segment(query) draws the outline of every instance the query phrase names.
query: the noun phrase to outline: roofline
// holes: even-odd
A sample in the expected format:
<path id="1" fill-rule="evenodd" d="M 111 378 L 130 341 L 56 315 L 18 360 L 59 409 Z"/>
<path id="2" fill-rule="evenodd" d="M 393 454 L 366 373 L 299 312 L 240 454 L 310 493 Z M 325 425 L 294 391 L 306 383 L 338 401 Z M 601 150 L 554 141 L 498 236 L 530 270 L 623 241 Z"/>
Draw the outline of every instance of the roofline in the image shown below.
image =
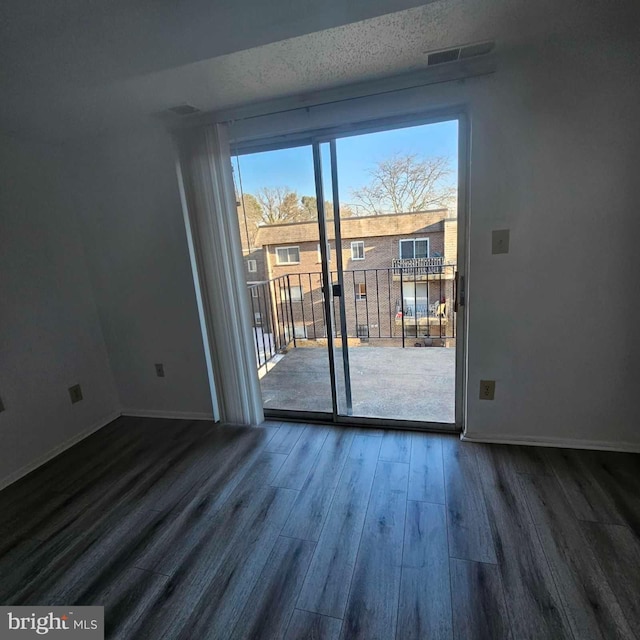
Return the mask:
<path id="1" fill-rule="evenodd" d="M 447 212 L 449 208 L 441 208 L 437 209 L 434 209 L 419 211 L 396 213 L 362 216 L 354 216 L 340 218 L 343 222 L 348 220 L 359 219 L 359 220 L 364 219 L 405 216 L 425 214 L 431 214 L 441 212 Z M 317 224 L 317 220 L 307 220 L 305 221 L 293 222 L 274 224 L 269 224 L 259 225 L 257 229 L 281 227 L 288 227 L 309 224 Z"/>

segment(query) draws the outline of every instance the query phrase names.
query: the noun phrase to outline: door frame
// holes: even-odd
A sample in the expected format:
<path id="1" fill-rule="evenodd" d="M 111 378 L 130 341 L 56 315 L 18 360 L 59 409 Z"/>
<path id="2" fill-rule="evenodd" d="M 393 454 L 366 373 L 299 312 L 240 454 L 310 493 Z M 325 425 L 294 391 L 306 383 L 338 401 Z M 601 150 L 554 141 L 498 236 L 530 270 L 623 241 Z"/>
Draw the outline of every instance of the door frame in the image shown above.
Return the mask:
<path id="1" fill-rule="evenodd" d="M 236 147 L 236 151 L 253 152 L 300 146 L 311 146 L 314 151 L 314 168 L 316 184 L 322 173 L 319 144 L 334 142 L 339 138 L 456 120 L 458 124 L 458 201 L 457 224 L 458 237 L 457 256 L 457 283 L 454 303 L 457 305 L 456 324 L 455 420 L 454 424 L 437 422 L 340 415 L 337 410 L 335 354 L 332 332 L 327 330 L 333 413 L 279 409 L 264 409 L 265 417 L 272 419 L 323 423 L 443 432 L 462 432 L 466 429 L 468 367 L 467 363 L 468 341 L 469 223 L 469 188 L 471 133 L 471 125 L 468 106 L 461 106 L 361 121 L 297 136 L 295 141 L 246 141 Z M 326 291 L 330 281 L 324 276 L 328 269 L 326 242 L 322 241 L 322 229 L 320 241 L 323 267 L 323 285 Z M 333 314 L 329 296 L 325 296 L 325 313 Z M 328 326 L 333 326 L 332 315 L 328 315 Z M 318 201 L 319 209 L 324 207 L 324 201 Z M 316 147 L 319 155 L 316 161 Z M 326 228 L 326 220 L 321 226 Z"/>

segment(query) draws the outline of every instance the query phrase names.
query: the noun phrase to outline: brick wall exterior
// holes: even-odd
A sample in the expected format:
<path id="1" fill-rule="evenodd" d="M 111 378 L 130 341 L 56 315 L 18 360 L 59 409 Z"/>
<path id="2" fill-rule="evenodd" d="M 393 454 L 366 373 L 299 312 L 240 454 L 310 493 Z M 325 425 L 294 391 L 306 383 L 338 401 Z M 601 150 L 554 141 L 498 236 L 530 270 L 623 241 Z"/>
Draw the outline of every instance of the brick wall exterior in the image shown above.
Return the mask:
<path id="1" fill-rule="evenodd" d="M 398 315 L 402 298 L 408 303 L 404 320 L 405 337 L 454 337 L 453 292 L 453 277 L 455 266 L 445 267 L 443 274 L 420 275 L 406 274 L 403 280 L 392 269 L 392 260 L 400 257 L 399 244 L 400 239 L 429 238 L 429 256 L 442 255 L 446 264 L 455 265 L 457 246 L 456 220 L 440 219 L 413 233 L 343 238 L 341 245 L 345 286 L 344 297 L 348 336 L 359 335 L 370 340 L 402 337 L 402 315 Z M 321 266 L 318 254 L 318 235 L 312 235 L 312 239 L 287 242 L 287 225 L 282 225 L 282 233 L 278 243 L 264 246 L 266 278 L 274 281 L 271 294 L 271 305 L 284 320 L 282 324 L 295 324 L 297 337 L 325 338 L 323 299 L 321 289 Z M 416 325 L 410 314 L 414 288 L 418 289 L 418 303 L 433 305 L 444 299 L 446 305 L 446 314 L 441 323 Z M 296 264 L 278 264 L 276 250 L 280 246 L 298 246 L 301 260 Z M 364 241 L 364 260 L 352 260 L 351 242 Z M 373 221 L 367 231 L 384 231 L 385 219 Z M 332 239 L 329 243 L 331 254 L 331 268 L 336 269 L 335 243 Z M 340 327 L 338 302 L 333 302 L 336 327 Z M 358 298 L 360 283 L 366 285 L 366 294 L 363 300 Z M 296 287 L 302 287 L 303 299 L 298 301 Z M 288 287 L 294 291 L 289 302 Z"/>
<path id="2" fill-rule="evenodd" d="M 243 252 L 244 276 L 247 283 L 262 282 L 268 279 L 267 270 L 265 259 L 265 254 L 262 248 L 255 248 Z M 249 260 L 254 260 L 256 264 L 256 272 L 249 272 Z"/>
<path id="3" fill-rule="evenodd" d="M 444 229 L 444 246 L 443 253 L 446 264 L 456 264 L 457 260 L 457 248 L 458 242 L 457 223 L 457 219 L 446 219 L 443 221 Z"/>

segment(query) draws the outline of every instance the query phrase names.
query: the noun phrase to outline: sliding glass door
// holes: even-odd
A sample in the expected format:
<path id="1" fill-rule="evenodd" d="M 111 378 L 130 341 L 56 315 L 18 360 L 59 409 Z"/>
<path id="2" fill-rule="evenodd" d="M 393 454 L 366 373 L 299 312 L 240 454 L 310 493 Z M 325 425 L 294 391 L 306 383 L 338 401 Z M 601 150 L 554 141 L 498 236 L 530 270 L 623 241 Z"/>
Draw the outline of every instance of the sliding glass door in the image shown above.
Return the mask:
<path id="1" fill-rule="evenodd" d="M 421 124 L 406 123 L 366 130 L 358 129 L 308 139 L 311 144 L 235 157 L 240 228 L 245 230 L 248 284 L 254 307 L 254 335 L 265 410 L 268 415 L 311 417 L 333 421 L 452 428 L 461 421 L 456 414 L 456 398 L 460 396 L 461 320 L 458 310 L 461 276 L 458 199 L 460 142 L 457 119 Z"/>
<path id="2" fill-rule="evenodd" d="M 282 411 L 304 413 L 333 414 L 334 408 L 327 338 L 330 334 L 324 308 L 320 243 L 320 231 L 316 204 L 314 163 L 311 145 L 234 156 L 233 160 L 238 220 L 240 230 L 247 287 L 249 292 L 256 362 L 265 411 Z"/>

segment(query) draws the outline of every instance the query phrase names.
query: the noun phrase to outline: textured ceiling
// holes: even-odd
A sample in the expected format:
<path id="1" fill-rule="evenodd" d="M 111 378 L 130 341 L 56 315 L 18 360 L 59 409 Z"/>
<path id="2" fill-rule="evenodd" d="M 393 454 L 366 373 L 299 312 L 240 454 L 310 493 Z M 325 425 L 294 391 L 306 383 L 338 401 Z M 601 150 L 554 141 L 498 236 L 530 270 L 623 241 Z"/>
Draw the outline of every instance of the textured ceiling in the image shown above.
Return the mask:
<path id="1" fill-rule="evenodd" d="M 309 33 L 359 21 L 424 4 L 424 0 L 243 0 L 53 0 L 3 0 L 0 4 L 0 80 L 20 83 L 25 71 L 45 82 L 50 74 L 69 83 L 92 83 L 162 70 Z"/>
<path id="2" fill-rule="evenodd" d="M 625 7 L 631 12 L 638 0 L 619 0 L 615 14 L 606 2 L 573 0 L 444 0 L 278 41 L 283 28 L 268 29 L 274 17 L 264 27 L 265 33 L 250 35 L 255 26 L 253 20 L 234 42 L 228 38 L 211 49 L 196 40 L 208 42 L 199 29 L 186 39 L 183 21 L 177 18 L 175 33 L 181 34 L 184 47 L 181 51 L 175 36 L 162 53 L 147 50 L 149 37 L 139 39 L 141 50 L 128 67 L 120 47 L 120 39 L 131 49 L 131 28 L 123 28 L 122 39 L 112 30 L 123 22 L 124 12 L 93 46 L 82 37 L 58 55 L 53 51 L 48 63 L 39 54 L 29 60 L 29 46 L 19 65 L 15 60 L 10 70 L 0 75 L 3 99 L 0 105 L 0 126 L 6 129 L 58 138 L 78 133 L 100 132 L 138 122 L 175 104 L 191 103 L 203 110 L 211 110 L 402 73 L 426 66 L 424 52 L 489 39 L 496 40 L 499 55 L 538 39 L 591 38 L 594 31 L 606 36 L 609 28 L 619 33 Z M 381 0 L 345 3 L 326 2 L 327 16 L 317 16 L 319 4 L 305 1 L 300 4 L 311 12 L 305 27 L 294 24 L 297 14 L 286 24 L 293 33 L 327 21 L 344 22 L 362 13 L 335 15 L 335 6 L 370 5 L 370 11 L 381 13 L 392 4 Z M 19 36 L 44 39 L 41 14 L 32 25 L 24 14 L 16 23 Z M 246 43 L 276 39 L 269 43 L 201 60 L 204 51 L 219 51 Z M 53 32 L 71 38 L 84 21 L 71 21 L 67 21 Z M 86 59 L 75 65 L 60 62 L 70 52 L 84 48 L 88 49 Z M 231 23 L 229 1 L 216 3 L 225 19 L 216 29 Z M 70 10 L 102 3 L 63 3 L 70 15 L 76 15 Z M 160 67 L 164 70 L 140 75 L 131 75 L 137 68 Z M 292 0 L 272 0 L 269 6 L 299 6 Z M 98 14 L 89 23 L 94 36 L 101 22 Z M 18 35 L 9 31 L 4 23 L 2 35 L 14 42 Z M 138 20 L 144 18 L 144 3 L 135 3 Z M 109 73 L 86 76 L 92 67 Z M 170 25 L 162 24 L 157 33 L 168 33 Z M 150 28 L 159 20 L 151 11 Z M 104 82 L 104 76 L 126 78 Z M 197 63 L 179 64 L 186 59 L 197 59 Z"/>

